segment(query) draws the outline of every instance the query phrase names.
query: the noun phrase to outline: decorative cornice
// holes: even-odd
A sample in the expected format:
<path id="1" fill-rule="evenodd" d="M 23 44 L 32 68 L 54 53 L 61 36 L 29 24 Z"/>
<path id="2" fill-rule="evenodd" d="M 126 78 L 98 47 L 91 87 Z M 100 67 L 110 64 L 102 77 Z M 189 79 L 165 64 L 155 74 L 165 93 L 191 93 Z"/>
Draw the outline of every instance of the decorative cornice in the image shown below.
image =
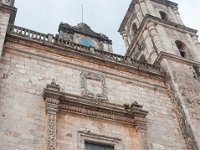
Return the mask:
<path id="1" fill-rule="evenodd" d="M 174 2 L 166 0 L 150 0 L 155 2 L 158 3 L 172 7 L 178 7 L 178 4 Z"/>
<path id="2" fill-rule="evenodd" d="M 197 34 L 197 30 L 187 27 L 183 25 L 177 24 L 169 21 L 165 21 L 157 17 L 146 14 L 144 18 L 137 31 L 138 31 L 135 36 L 126 52 L 125 56 L 131 56 L 134 51 L 135 45 L 137 45 L 138 42 L 144 30 L 147 26 L 148 23 L 151 22 L 157 24 L 159 24 L 165 27 L 169 27 L 175 29 L 173 30 L 177 30 L 181 32 L 188 33 L 194 36 L 195 35 Z"/>
<path id="3" fill-rule="evenodd" d="M 182 63 L 198 67 L 200 67 L 200 63 L 196 61 L 191 60 L 183 58 L 179 56 L 172 54 L 162 51 L 161 51 L 158 56 L 155 62 L 154 61 L 154 65 L 157 65 L 161 63 L 161 62 L 164 58 L 180 62 L 181 63 Z"/>
<path id="4" fill-rule="evenodd" d="M 138 0 L 132 0 L 127 11 L 125 16 L 121 24 L 119 30 L 118 28 L 118 32 L 122 33 L 125 29 L 125 25 L 126 25 L 128 21 L 130 16 L 131 16 L 131 13 L 133 13 L 133 10 L 136 3 L 138 3 Z M 173 9 L 174 7 L 177 8 L 178 4 L 167 0 L 166 0 L 150 0 L 164 5 L 171 6 Z"/>
<path id="5" fill-rule="evenodd" d="M 100 61 L 106 62 L 106 64 L 113 63 L 111 64 L 117 65 L 116 67 L 122 66 L 128 69 L 129 70 L 131 70 L 130 67 L 138 70 L 159 75 L 162 75 L 161 71 L 159 66 L 153 66 L 153 65 L 142 62 L 132 59 L 132 58 L 116 54 L 107 52 L 101 50 L 95 49 L 92 47 L 85 47 L 85 46 L 58 39 L 49 34 L 50 35 L 48 35 L 30 30 L 20 27 L 14 26 L 10 26 L 9 30 L 8 31 L 8 35 L 13 36 L 18 39 L 18 38 L 24 41 L 28 41 L 35 42 L 44 46 L 52 48 L 60 49 L 60 51 L 56 51 L 56 53 L 62 53 L 62 55 L 69 53 L 74 53 L 88 57 L 96 59 Z"/>
<path id="6" fill-rule="evenodd" d="M 48 90 L 48 94 L 44 91 L 44 92 L 43 96 L 45 101 L 46 111 L 49 113 L 56 114 L 58 110 L 58 107 L 60 103 L 60 99 L 61 95 L 60 90 L 60 86 L 56 84 L 55 79 L 54 81 L 53 79 L 51 84 L 47 84 L 45 91 L 46 90 Z"/>
<path id="7" fill-rule="evenodd" d="M 147 111 L 143 110 L 143 106 L 142 106 L 135 102 L 129 108 L 125 110 L 123 105 L 119 105 L 111 103 L 107 101 L 100 101 L 97 99 L 74 95 L 68 93 L 64 93 L 57 90 L 57 91 L 51 88 L 47 88 L 45 89 L 44 90 L 44 99 L 53 99 L 57 98 L 59 101 L 59 103 L 56 103 L 58 106 L 59 111 L 64 112 L 68 112 L 97 118 L 101 119 L 110 120 L 122 123 L 131 125 L 137 128 L 138 129 L 146 129 L 146 116 L 148 113 Z M 53 106 L 53 110 L 55 108 L 54 105 L 47 105 L 50 106 L 48 107 Z M 56 101 L 52 101 L 51 104 L 52 104 Z"/>

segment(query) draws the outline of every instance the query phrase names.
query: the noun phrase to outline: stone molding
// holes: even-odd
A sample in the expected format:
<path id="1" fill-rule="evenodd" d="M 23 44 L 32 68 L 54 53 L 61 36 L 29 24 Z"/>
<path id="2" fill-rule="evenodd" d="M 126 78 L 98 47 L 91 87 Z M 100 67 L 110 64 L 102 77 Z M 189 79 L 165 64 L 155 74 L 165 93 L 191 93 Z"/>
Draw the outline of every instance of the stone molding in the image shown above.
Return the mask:
<path id="1" fill-rule="evenodd" d="M 9 22 L 10 24 L 14 24 L 15 19 L 17 11 L 17 8 L 14 7 L 14 2 L 12 1 L 11 0 L 9 5 L 4 2 L 1 1 L 3 0 L 0 0 L 0 10 L 6 12 L 10 14 L 10 18 Z"/>
<path id="2" fill-rule="evenodd" d="M 46 140 L 47 140 L 46 144 L 47 150 L 55 150 L 56 148 L 56 115 L 58 111 L 61 112 L 67 112 L 76 114 L 81 115 L 93 117 L 101 119 L 108 120 L 118 122 L 126 125 L 130 125 L 140 131 L 140 130 L 146 133 L 147 127 L 147 122 L 146 117 L 148 113 L 147 111 L 143 110 L 143 106 L 138 104 L 137 102 L 131 104 L 131 106 L 126 110 L 125 111 L 124 106 L 111 103 L 107 101 L 100 101 L 97 99 L 84 97 L 61 92 L 60 90 L 60 86 L 55 83 L 55 81 L 54 81 L 50 84 L 48 84 L 44 90 L 43 96 L 45 101 L 46 106 L 47 118 L 47 135 Z M 143 144 L 147 142 L 146 141 L 144 137 L 143 136 L 141 140 Z M 93 76 L 94 78 L 97 76 Z"/>
<path id="3" fill-rule="evenodd" d="M 120 122 L 124 124 L 127 124 L 132 125 L 137 128 L 145 129 L 146 127 L 146 116 L 148 113 L 147 111 L 143 110 L 143 106 L 138 104 L 137 102 L 131 104 L 130 108 L 126 110 L 125 110 L 123 105 L 119 105 L 105 101 L 100 101 L 97 99 L 81 96 L 79 96 L 54 90 L 50 88 L 45 88 L 44 91 L 44 97 L 46 104 L 46 110 L 50 110 L 50 112 L 56 112 L 58 111 L 63 112 L 67 112 L 84 115 L 93 117 L 98 118 Z"/>
<path id="4" fill-rule="evenodd" d="M 142 71 L 146 71 L 158 74 L 161 74 L 160 67 L 158 66 L 153 66 L 153 65 L 138 61 L 131 58 L 129 59 L 128 57 L 108 52 L 93 48 L 94 47 L 86 47 L 82 45 L 59 39 L 56 38 L 49 34 L 48 35 L 24 28 L 13 25 L 10 25 L 9 29 L 8 30 L 8 34 L 24 40 L 33 41 L 52 48 L 53 47 L 64 49 L 64 50 L 66 54 L 66 51 L 70 52 L 74 51 L 77 54 L 93 57 L 93 58 L 104 61 L 105 62 L 112 62 L 116 64 L 117 65 L 122 65 L 125 67 L 134 67 L 134 68 Z"/>
<path id="5" fill-rule="evenodd" d="M 168 86 L 168 92 L 172 102 L 174 105 L 176 109 L 176 113 L 179 125 L 184 139 L 188 150 L 199 150 L 197 143 L 194 136 L 193 131 L 191 127 L 189 121 L 188 123 L 187 117 L 185 112 L 181 101 L 175 92 L 176 91 L 171 84 L 166 85 Z"/>
<path id="6" fill-rule="evenodd" d="M 141 147 L 145 150 L 149 150 L 149 145 L 148 141 L 147 134 L 146 130 L 140 129 L 138 131 L 140 138 L 140 143 Z"/>
<path id="7" fill-rule="evenodd" d="M 187 59 L 184 58 L 173 54 L 162 51 L 161 51 L 158 56 L 155 62 L 154 61 L 154 65 L 157 65 L 161 63 L 161 62 L 164 58 L 178 62 L 186 64 L 193 66 L 200 67 L 200 63 L 196 61 Z"/>
<path id="8" fill-rule="evenodd" d="M 153 23 L 154 25 L 159 24 L 165 27 L 172 28 L 175 30 L 177 30 L 181 32 L 188 33 L 192 35 L 196 35 L 197 31 L 197 30 L 187 27 L 183 25 L 178 24 L 173 22 L 167 21 L 165 21 L 157 17 L 147 14 L 146 14 L 139 27 L 137 31 L 140 31 L 138 32 L 137 32 L 134 38 L 130 44 L 130 45 L 125 55 L 126 56 L 131 56 L 135 49 L 132 49 L 135 47 L 139 40 L 141 35 L 142 35 L 143 32 L 146 28 L 149 22 Z"/>
<path id="9" fill-rule="evenodd" d="M 53 79 L 52 83 L 47 85 L 46 88 L 47 89 L 52 91 L 47 94 L 48 93 L 44 93 L 44 97 L 47 115 L 47 126 L 46 137 L 46 150 L 56 150 L 56 115 L 58 111 L 58 107 L 60 103 L 60 97 L 61 95 L 59 94 L 60 90 L 60 86 L 56 84 L 54 80 Z"/>
<path id="10" fill-rule="evenodd" d="M 135 0 L 130 3 L 132 4 L 130 4 L 125 16 L 121 24 L 119 30 L 118 28 L 118 32 L 122 33 L 125 29 L 125 27 L 129 19 L 133 12 L 135 4 L 138 3 L 138 0 Z M 150 0 L 161 4 L 162 4 L 170 6 L 173 8 L 177 8 L 177 5 L 179 4 L 166 0 L 168 1 L 164 0 Z M 145 0 L 141 0 L 143 1 Z"/>
<path id="11" fill-rule="evenodd" d="M 97 134 L 92 132 L 88 130 L 84 130 L 86 131 L 78 131 L 78 150 L 85 150 L 85 142 L 98 143 L 96 144 L 107 145 L 114 146 L 115 150 L 124 150 L 124 146 L 122 142 L 122 139 L 116 137 L 112 137 L 104 135 Z"/>
<path id="12" fill-rule="evenodd" d="M 46 145 L 46 150 L 55 150 L 56 148 L 56 114 L 48 114 L 47 126 L 47 130 Z"/>
<path id="13" fill-rule="evenodd" d="M 104 76 L 102 75 L 97 74 L 92 72 L 81 72 L 81 87 L 82 95 L 87 97 L 96 99 L 101 100 L 108 100 L 106 88 L 106 81 Z M 99 81 L 101 83 L 101 87 L 102 93 L 100 94 L 95 94 L 89 91 L 87 85 L 87 80 L 90 80 L 88 79 Z"/>

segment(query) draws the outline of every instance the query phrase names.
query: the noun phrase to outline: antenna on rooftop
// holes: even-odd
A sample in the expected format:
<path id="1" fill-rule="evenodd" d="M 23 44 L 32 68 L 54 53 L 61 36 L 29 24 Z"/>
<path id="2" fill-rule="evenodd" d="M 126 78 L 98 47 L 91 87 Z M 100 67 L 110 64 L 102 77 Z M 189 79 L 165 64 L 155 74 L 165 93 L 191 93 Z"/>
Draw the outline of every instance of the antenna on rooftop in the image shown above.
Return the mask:
<path id="1" fill-rule="evenodd" d="M 82 5 L 82 24 L 83 22 L 84 9 L 83 4 Z"/>

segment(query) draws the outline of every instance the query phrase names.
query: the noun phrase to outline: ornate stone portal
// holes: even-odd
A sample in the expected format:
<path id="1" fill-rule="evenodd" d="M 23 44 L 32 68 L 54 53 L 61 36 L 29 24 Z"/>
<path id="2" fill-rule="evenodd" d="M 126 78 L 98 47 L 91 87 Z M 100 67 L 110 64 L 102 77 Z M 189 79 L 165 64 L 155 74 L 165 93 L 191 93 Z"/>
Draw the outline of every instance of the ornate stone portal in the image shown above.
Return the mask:
<path id="1" fill-rule="evenodd" d="M 142 109 L 144 107 L 136 103 L 131 104 L 130 108 L 129 108 L 125 110 L 124 107 L 125 106 L 113 104 L 106 101 L 99 101 L 98 99 L 90 98 L 83 97 L 61 92 L 60 90 L 60 86 L 55 83 L 55 81 L 52 81 L 52 83 L 47 85 L 45 90 L 43 94 L 46 106 L 47 118 L 47 129 L 46 146 L 47 150 L 55 150 L 56 148 L 56 116 L 58 111 L 63 111 L 77 114 L 87 116 L 103 119 L 130 125 L 137 129 L 138 133 L 140 137 L 141 145 L 143 149 L 148 149 L 148 143 L 146 139 L 146 116 L 148 112 Z M 91 75 L 93 78 L 97 77 L 92 75 Z"/>

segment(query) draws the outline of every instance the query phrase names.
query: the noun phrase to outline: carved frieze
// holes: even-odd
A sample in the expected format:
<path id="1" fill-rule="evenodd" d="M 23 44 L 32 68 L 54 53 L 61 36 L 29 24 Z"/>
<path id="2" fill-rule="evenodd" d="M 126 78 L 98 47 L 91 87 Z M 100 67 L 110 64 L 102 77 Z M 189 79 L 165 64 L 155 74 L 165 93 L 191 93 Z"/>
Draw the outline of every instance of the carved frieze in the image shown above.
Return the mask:
<path id="1" fill-rule="evenodd" d="M 140 138 L 140 144 L 143 149 L 145 150 L 149 150 L 149 144 L 147 138 L 147 131 L 145 130 L 139 130 L 138 132 L 140 135 L 141 140 Z"/>
<path id="2" fill-rule="evenodd" d="M 55 150 L 56 148 L 56 114 L 48 114 L 48 118 L 47 129 L 47 150 Z"/>
<path id="3" fill-rule="evenodd" d="M 80 76 L 81 76 L 81 88 L 82 96 L 86 96 L 87 97 L 96 99 L 101 100 L 108 100 L 106 89 L 106 81 L 104 76 L 103 75 L 95 74 L 97 73 L 87 72 L 82 72 Z M 95 91 L 91 91 L 92 88 L 97 89 L 99 89 Z"/>
<path id="4" fill-rule="evenodd" d="M 58 109 L 58 107 L 60 103 L 60 97 L 61 95 L 60 90 L 60 86 L 56 84 L 57 83 L 53 80 L 52 79 L 52 83 L 47 85 L 45 90 L 44 93 L 44 97 L 46 109 L 47 115 L 47 127 L 46 148 L 48 150 L 55 150 L 56 148 L 56 116 Z M 49 92 L 46 92 L 47 91 Z"/>

